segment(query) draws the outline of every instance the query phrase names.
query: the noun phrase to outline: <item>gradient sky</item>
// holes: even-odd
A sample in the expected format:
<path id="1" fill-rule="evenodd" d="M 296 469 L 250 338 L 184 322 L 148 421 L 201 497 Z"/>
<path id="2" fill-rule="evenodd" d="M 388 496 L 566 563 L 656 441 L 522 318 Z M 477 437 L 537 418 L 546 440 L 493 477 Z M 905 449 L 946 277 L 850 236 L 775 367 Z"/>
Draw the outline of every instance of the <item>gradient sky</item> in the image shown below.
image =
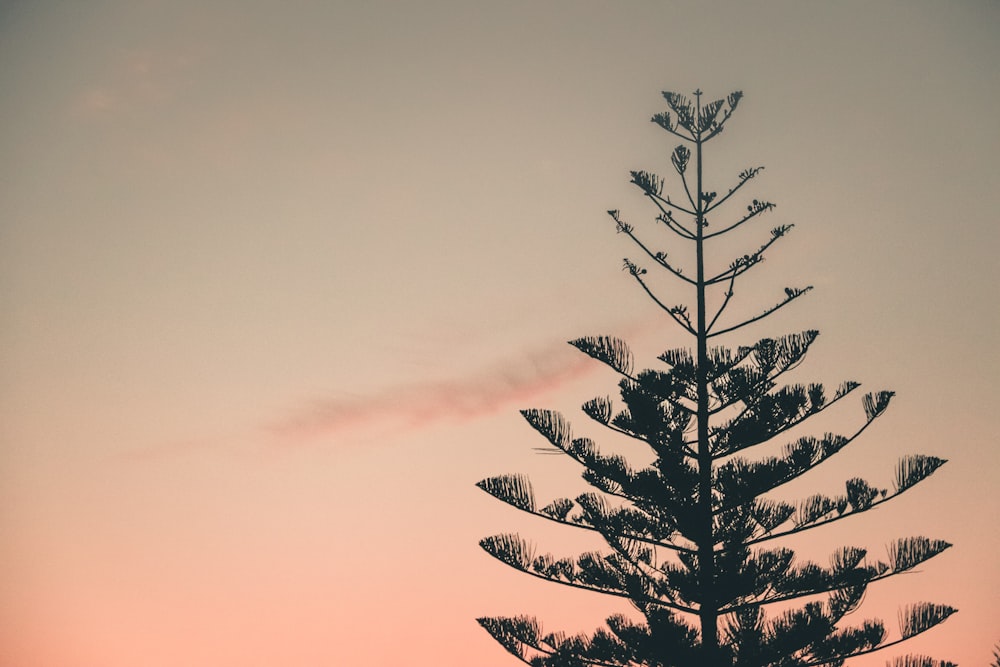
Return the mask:
<path id="1" fill-rule="evenodd" d="M 951 459 L 933 478 L 887 507 L 809 536 L 819 555 L 847 541 L 881 551 L 895 537 L 921 533 L 957 544 L 916 573 L 873 587 L 859 616 L 880 612 L 894 628 L 896 604 L 931 599 L 962 611 L 910 647 L 973 666 L 985 663 L 1000 634 L 1000 560 L 998 281 L 1000 2 L 466 2 L 6 1 L 0 5 L 0 666 L 5 667 L 236 667 L 379 665 L 500 667 L 516 664 L 473 620 L 477 615 L 537 613 L 551 629 L 588 630 L 622 604 L 515 573 L 478 550 L 479 537 L 516 529 L 558 554 L 590 543 L 493 501 L 472 485 L 492 473 L 530 471 L 541 498 L 571 494 L 581 485 L 572 463 L 533 451 L 543 443 L 516 414 L 524 406 L 574 410 L 584 399 L 613 391 L 615 378 L 563 342 L 585 334 L 620 334 L 651 353 L 686 343 L 619 269 L 628 248 L 603 211 L 619 207 L 634 224 L 651 218 L 644 201 L 628 183 L 628 169 L 669 170 L 670 139 L 647 120 L 664 107 L 659 90 L 747 93 L 737 115 L 706 156 L 714 190 L 748 165 L 768 165 L 750 195 L 779 203 L 757 234 L 783 222 L 797 225 L 740 292 L 746 309 L 774 302 L 785 285 L 816 285 L 807 299 L 727 343 L 814 327 L 824 332 L 801 373 L 832 383 L 851 378 L 900 394 L 878 426 L 792 491 L 829 490 L 856 473 L 886 485 L 899 454 L 921 452 Z M 863 414 L 855 402 L 822 427 L 848 430 Z"/>

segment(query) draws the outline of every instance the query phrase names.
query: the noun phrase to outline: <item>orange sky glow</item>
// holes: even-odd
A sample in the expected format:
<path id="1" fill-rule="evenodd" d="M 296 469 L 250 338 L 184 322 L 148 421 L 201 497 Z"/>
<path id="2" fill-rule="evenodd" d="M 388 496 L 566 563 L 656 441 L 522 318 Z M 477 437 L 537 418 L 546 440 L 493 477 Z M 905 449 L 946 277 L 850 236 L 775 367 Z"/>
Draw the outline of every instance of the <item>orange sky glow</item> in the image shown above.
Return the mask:
<path id="1" fill-rule="evenodd" d="M 746 313 L 776 302 L 785 286 L 813 284 L 816 290 L 766 321 L 725 338 L 733 347 L 769 335 L 815 328 L 823 333 L 796 377 L 898 392 L 891 410 L 846 451 L 782 491 L 794 496 L 836 489 L 857 474 L 885 486 L 902 454 L 923 453 L 950 459 L 930 480 L 878 510 L 810 534 L 794 546 L 820 561 L 838 544 L 866 545 L 877 558 L 892 539 L 913 534 L 945 539 L 956 545 L 915 572 L 873 586 L 856 618 L 880 615 L 892 631 L 898 605 L 925 600 L 958 606 L 959 614 L 904 648 L 972 666 L 986 664 L 999 637 L 1000 516 L 998 231 L 1000 4 L 986 0 L 809 3 L 716 1 L 282 2 L 115 0 L 64 2 L 0 2 L 0 582 L 0 667 L 510 666 L 518 663 L 475 624 L 476 616 L 536 614 L 548 628 L 587 632 L 627 604 L 529 578 L 491 559 L 476 544 L 482 536 L 519 530 L 542 550 L 562 554 L 598 546 L 589 536 L 520 514 L 473 487 L 484 476 L 529 472 L 540 498 L 582 491 L 579 470 L 563 457 L 539 455 L 544 442 L 518 415 L 519 408 L 559 408 L 584 432 L 580 403 L 615 390 L 615 377 L 564 342 L 591 333 L 631 340 L 642 364 L 687 341 L 620 270 L 629 249 L 604 212 L 618 208 L 637 226 L 654 217 L 628 179 L 629 168 L 668 172 L 672 142 L 647 119 L 663 108 L 660 90 L 746 93 L 733 121 L 705 153 L 710 187 L 723 192 L 748 165 L 767 165 L 749 193 L 779 204 L 766 222 L 739 239 L 752 249 L 772 225 L 796 224 L 741 291 L 733 310 Z M 847 403 L 815 428 L 848 432 L 862 419 L 861 405 Z M 850 666 L 884 665 L 879 653 Z"/>

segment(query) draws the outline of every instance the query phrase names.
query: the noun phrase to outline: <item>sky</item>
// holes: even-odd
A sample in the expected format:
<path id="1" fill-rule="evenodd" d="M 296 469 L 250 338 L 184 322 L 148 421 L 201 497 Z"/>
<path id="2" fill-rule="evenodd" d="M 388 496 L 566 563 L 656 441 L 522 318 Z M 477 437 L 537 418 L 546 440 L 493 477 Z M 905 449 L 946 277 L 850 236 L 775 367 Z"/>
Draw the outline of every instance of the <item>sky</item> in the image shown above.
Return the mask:
<path id="1" fill-rule="evenodd" d="M 90 0 L 0 1 L 0 595 L 0 667 L 229 667 L 380 665 L 501 667 L 517 663 L 473 621 L 479 615 L 537 614 L 551 629 L 591 630 L 622 603 L 538 581 L 490 559 L 476 544 L 483 536 L 516 530 L 556 554 L 595 546 L 572 531 L 524 516 L 474 488 L 476 480 L 506 472 L 528 472 L 541 498 L 580 491 L 579 470 L 564 458 L 538 455 L 543 442 L 517 414 L 522 407 L 558 408 L 586 430 L 579 404 L 614 389 L 615 377 L 564 342 L 590 333 L 623 336 L 646 358 L 687 342 L 620 269 L 630 249 L 604 212 L 615 207 L 638 226 L 654 216 L 627 178 L 630 168 L 668 173 L 673 141 L 648 120 L 665 107 L 660 90 L 746 93 L 737 114 L 706 155 L 710 186 L 723 192 L 742 168 L 767 165 L 748 194 L 779 204 L 762 225 L 741 237 L 751 248 L 774 224 L 796 225 L 740 291 L 739 313 L 775 302 L 784 286 L 815 285 L 808 298 L 724 342 L 737 346 L 764 336 L 815 328 L 823 332 L 800 373 L 835 385 L 846 378 L 898 392 L 891 410 L 860 440 L 789 491 L 836 490 L 851 475 L 887 484 L 898 456 L 918 452 L 950 459 L 930 480 L 879 510 L 817 532 L 803 548 L 823 555 L 844 542 L 868 546 L 876 556 L 896 537 L 920 533 L 956 544 L 920 570 L 871 588 L 859 615 L 880 614 L 892 629 L 897 605 L 924 600 L 952 604 L 961 612 L 908 647 L 967 665 L 986 664 L 1000 634 L 999 487 L 998 226 L 1000 4 L 994 1 L 697 2 L 637 1 L 384 2 Z M 864 414 L 855 402 L 822 427 L 848 431 Z"/>

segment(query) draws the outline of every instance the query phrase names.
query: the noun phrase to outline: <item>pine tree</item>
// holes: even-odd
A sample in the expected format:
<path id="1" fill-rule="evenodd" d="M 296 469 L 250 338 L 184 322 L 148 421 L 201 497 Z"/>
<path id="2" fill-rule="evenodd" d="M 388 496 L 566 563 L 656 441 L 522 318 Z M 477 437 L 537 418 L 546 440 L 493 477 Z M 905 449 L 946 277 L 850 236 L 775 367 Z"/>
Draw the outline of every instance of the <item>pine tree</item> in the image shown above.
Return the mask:
<path id="1" fill-rule="evenodd" d="M 686 249 L 695 266 L 691 272 L 654 246 L 615 209 L 608 212 L 618 232 L 633 242 L 643 261 L 624 260 L 624 270 L 691 340 L 691 347 L 664 351 L 654 369 L 634 370 L 632 353 L 623 340 L 607 336 L 583 337 L 569 343 L 618 373 L 620 402 L 601 396 L 584 403 L 581 410 L 600 427 L 648 446 L 653 462 L 638 466 L 619 454 L 603 452 L 590 437 L 574 437 L 567 419 L 553 410 L 522 410 L 528 424 L 583 469 L 582 477 L 593 490 L 578 496 L 537 504 L 530 480 L 522 474 L 495 476 L 477 483 L 482 490 L 519 510 L 568 526 L 598 533 L 609 549 L 565 558 L 541 553 L 517 534 L 495 535 L 479 542 L 489 554 L 517 569 L 552 582 L 624 598 L 639 612 L 632 617 L 615 615 L 589 636 L 545 632 L 533 617 L 483 617 L 477 621 L 511 654 L 534 667 L 622 666 L 731 667 L 841 665 L 847 659 L 897 645 L 941 623 L 956 610 L 946 605 L 917 601 L 900 609 L 898 630 L 890 633 L 879 619 L 846 626 L 842 619 L 859 606 L 869 584 L 910 570 L 952 545 L 942 540 L 908 536 L 890 542 L 884 559 L 873 558 L 862 547 L 844 546 L 831 555 L 828 566 L 801 560 L 781 540 L 869 511 L 901 495 L 936 471 L 946 460 L 919 454 L 901 459 L 891 485 L 882 489 L 857 476 L 847 480 L 842 496 L 813 495 L 793 504 L 770 493 L 811 470 L 855 441 L 887 408 L 894 393 L 881 390 L 861 396 L 864 418 L 847 434 L 804 435 L 786 442 L 778 455 L 750 457 L 753 448 L 791 437 L 785 433 L 856 392 L 858 382 L 843 382 L 832 394 L 819 384 L 782 384 L 801 363 L 819 332 L 810 330 L 733 347 L 717 346 L 718 337 L 739 331 L 802 297 L 811 287 L 785 288 L 783 298 L 748 319 L 732 320 L 727 309 L 743 276 L 760 264 L 768 250 L 790 232 L 792 225 L 777 225 L 762 244 L 715 271 L 714 241 L 762 218 L 775 204 L 755 199 L 734 215 L 734 204 L 764 167 L 751 167 L 739 174 L 734 186 L 721 196 L 703 183 L 703 147 L 722 132 L 743 96 L 738 92 L 706 104 L 697 90 L 692 99 L 672 92 L 662 93 L 669 109 L 651 120 L 681 142 L 670 155 L 683 196 L 674 199 L 664 193 L 664 179 L 645 171 L 632 171 L 631 179 L 653 206 L 660 232 Z M 663 291 L 643 263 L 694 291 L 694 306 L 668 304 L 658 295 Z M 891 661 L 892 667 L 945 667 L 952 663 L 910 654 Z"/>

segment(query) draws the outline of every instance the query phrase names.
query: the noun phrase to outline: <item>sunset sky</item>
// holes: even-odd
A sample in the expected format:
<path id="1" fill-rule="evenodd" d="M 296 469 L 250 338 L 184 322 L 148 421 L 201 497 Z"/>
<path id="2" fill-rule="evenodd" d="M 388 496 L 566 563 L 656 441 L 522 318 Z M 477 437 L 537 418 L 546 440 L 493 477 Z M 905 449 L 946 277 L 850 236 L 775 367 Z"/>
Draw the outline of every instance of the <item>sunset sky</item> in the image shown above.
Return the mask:
<path id="1" fill-rule="evenodd" d="M 744 167 L 767 165 L 747 193 L 779 204 L 745 239 L 749 250 L 776 224 L 796 225 L 739 292 L 744 312 L 776 302 L 785 286 L 816 285 L 807 298 L 723 342 L 735 346 L 768 335 L 818 328 L 822 335 L 799 373 L 834 385 L 849 378 L 899 393 L 890 411 L 862 439 L 788 490 L 837 492 L 848 476 L 888 485 L 898 456 L 923 452 L 951 460 L 929 480 L 886 507 L 809 535 L 818 559 L 841 543 L 867 546 L 878 558 L 892 539 L 918 533 L 957 545 L 913 573 L 872 587 L 857 619 L 877 613 L 894 630 L 896 605 L 925 600 L 952 604 L 961 612 L 908 647 L 972 667 L 985 664 L 1000 635 L 1000 487 L 1000 301 L 999 297 L 1000 5 L 996 0 L 877 2 L 466 1 L 0 0 L 0 667 L 163 667 L 508 666 L 519 664 L 474 623 L 477 615 L 537 614 L 549 629 L 591 630 L 623 603 L 536 580 L 495 562 L 476 545 L 485 535 L 516 530 L 558 555 L 594 546 L 568 529 L 525 516 L 476 490 L 475 481 L 502 472 L 530 472 L 541 499 L 579 491 L 579 469 L 565 458 L 537 454 L 544 443 L 517 414 L 524 407 L 560 408 L 587 432 L 581 402 L 614 391 L 615 376 L 564 343 L 587 333 L 621 335 L 647 356 L 688 343 L 620 269 L 632 252 L 604 211 L 617 207 L 637 226 L 654 214 L 628 180 L 629 168 L 670 173 L 671 139 L 648 120 L 665 107 L 660 90 L 746 93 L 737 114 L 706 154 L 710 189 L 725 190 Z M 817 427 L 849 432 L 864 414 L 857 400 Z"/>

